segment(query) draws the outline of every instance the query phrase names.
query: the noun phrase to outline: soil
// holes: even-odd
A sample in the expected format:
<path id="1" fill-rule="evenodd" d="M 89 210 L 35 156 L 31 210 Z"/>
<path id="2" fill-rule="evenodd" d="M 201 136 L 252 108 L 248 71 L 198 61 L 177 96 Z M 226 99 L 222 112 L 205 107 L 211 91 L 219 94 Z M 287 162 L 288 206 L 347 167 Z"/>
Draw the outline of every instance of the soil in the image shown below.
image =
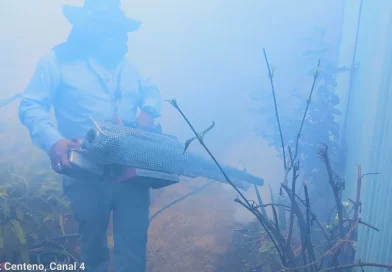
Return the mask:
<path id="1" fill-rule="evenodd" d="M 237 261 L 232 247 L 233 239 L 233 229 L 236 228 L 234 200 L 235 194 L 229 193 L 225 190 L 222 194 L 222 186 L 229 186 L 218 183 L 210 186 L 207 190 L 192 196 L 170 208 L 161 214 L 152 221 L 149 233 L 148 272 L 210 272 L 215 271 L 238 272 L 233 266 Z M 185 182 L 153 193 L 152 200 L 152 213 L 169 202 L 187 193 L 192 189 L 203 185 L 205 181 L 201 180 L 194 180 Z"/>

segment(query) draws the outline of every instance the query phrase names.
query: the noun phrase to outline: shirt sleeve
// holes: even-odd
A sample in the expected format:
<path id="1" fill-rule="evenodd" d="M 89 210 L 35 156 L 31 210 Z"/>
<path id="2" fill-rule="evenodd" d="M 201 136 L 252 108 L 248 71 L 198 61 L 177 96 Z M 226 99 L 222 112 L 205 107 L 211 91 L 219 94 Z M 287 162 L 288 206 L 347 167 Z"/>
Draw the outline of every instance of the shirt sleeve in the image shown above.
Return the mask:
<path id="1" fill-rule="evenodd" d="M 157 86 L 154 84 L 148 79 L 144 79 L 139 76 L 138 80 L 139 90 L 141 97 L 140 105 L 141 110 L 146 112 L 150 114 L 155 118 L 159 117 L 161 114 L 161 101 L 160 92 Z"/>
<path id="2" fill-rule="evenodd" d="M 19 119 L 22 124 L 27 127 L 32 141 L 34 145 L 47 152 L 49 152 L 52 146 L 58 141 L 63 138 L 58 131 L 51 120 L 50 115 L 50 111 L 53 105 L 54 94 L 59 85 L 60 79 L 60 73 L 59 68 L 56 62 L 56 57 L 53 51 L 46 56 L 40 59 L 37 65 L 32 78 L 29 83 L 23 94 L 22 100 L 19 106 Z"/>

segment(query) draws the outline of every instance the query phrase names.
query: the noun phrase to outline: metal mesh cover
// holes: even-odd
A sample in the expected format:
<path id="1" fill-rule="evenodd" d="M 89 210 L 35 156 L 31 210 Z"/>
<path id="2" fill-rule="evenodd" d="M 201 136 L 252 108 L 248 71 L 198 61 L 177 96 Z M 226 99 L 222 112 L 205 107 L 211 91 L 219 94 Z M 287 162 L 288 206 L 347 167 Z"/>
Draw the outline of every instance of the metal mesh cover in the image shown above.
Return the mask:
<path id="1" fill-rule="evenodd" d="M 175 137 L 163 134 L 141 130 L 135 128 L 116 125 L 108 122 L 102 123 L 98 123 L 99 129 L 93 129 L 88 132 L 85 138 L 84 146 L 88 151 L 85 155 L 98 164 L 103 165 L 127 165 L 132 167 L 173 174 L 191 177 L 203 177 L 223 182 L 227 181 L 215 163 L 198 155 L 187 152 L 184 153 L 184 144 L 178 141 Z M 263 179 L 229 166 L 222 166 L 224 170 L 231 180 L 238 186 L 244 188 L 248 187 L 242 183 L 247 182 L 259 185 L 263 185 Z"/>
<path id="2" fill-rule="evenodd" d="M 150 132 L 134 128 L 115 125 L 107 122 L 99 123 L 98 124 L 101 131 L 94 135 L 87 135 L 85 146 L 89 151 L 87 155 L 99 164 L 114 164 L 129 165 L 136 168 L 147 169 L 162 172 L 176 174 L 182 173 L 187 159 L 187 153 L 183 154 L 184 146 L 173 137 L 168 135 Z"/>

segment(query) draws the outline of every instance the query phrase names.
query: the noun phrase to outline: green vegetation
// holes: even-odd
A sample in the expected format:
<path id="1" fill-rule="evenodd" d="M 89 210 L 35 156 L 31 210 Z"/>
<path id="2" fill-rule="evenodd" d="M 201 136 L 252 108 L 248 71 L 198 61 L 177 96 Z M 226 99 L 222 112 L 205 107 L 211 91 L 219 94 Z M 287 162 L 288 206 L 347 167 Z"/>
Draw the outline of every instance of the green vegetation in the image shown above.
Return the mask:
<path id="1" fill-rule="evenodd" d="M 60 177 L 51 170 L 46 155 L 34 147 L 29 140 L 20 136 L 22 135 L 20 126 L 14 127 L 6 127 L 0 136 L 2 143 L 0 153 L 0 255 L 2 261 L 16 260 L 25 262 L 29 261 L 30 251 L 34 246 L 39 244 L 50 237 L 65 235 L 65 228 L 69 215 L 68 203 L 62 195 L 62 187 Z"/>

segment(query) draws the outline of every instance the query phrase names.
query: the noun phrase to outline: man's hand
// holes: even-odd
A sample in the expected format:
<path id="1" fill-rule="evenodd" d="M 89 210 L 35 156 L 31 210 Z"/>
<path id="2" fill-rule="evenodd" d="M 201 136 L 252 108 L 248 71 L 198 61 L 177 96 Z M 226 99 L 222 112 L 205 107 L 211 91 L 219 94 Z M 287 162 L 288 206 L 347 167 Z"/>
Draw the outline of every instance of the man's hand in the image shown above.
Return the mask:
<path id="1" fill-rule="evenodd" d="M 154 126 L 154 119 L 149 113 L 142 111 L 138 117 L 136 121 L 138 126 L 142 128 L 153 128 Z"/>
<path id="2" fill-rule="evenodd" d="M 81 145 L 79 141 L 70 141 L 66 139 L 62 139 L 55 143 L 52 147 L 49 153 L 49 156 L 51 161 L 51 165 L 54 171 L 60 174 L 65 168 L 69 168 L 70 166 L 68 160 L 68 151 L 72 149 L 80 150 L 81 146 Z"/>

